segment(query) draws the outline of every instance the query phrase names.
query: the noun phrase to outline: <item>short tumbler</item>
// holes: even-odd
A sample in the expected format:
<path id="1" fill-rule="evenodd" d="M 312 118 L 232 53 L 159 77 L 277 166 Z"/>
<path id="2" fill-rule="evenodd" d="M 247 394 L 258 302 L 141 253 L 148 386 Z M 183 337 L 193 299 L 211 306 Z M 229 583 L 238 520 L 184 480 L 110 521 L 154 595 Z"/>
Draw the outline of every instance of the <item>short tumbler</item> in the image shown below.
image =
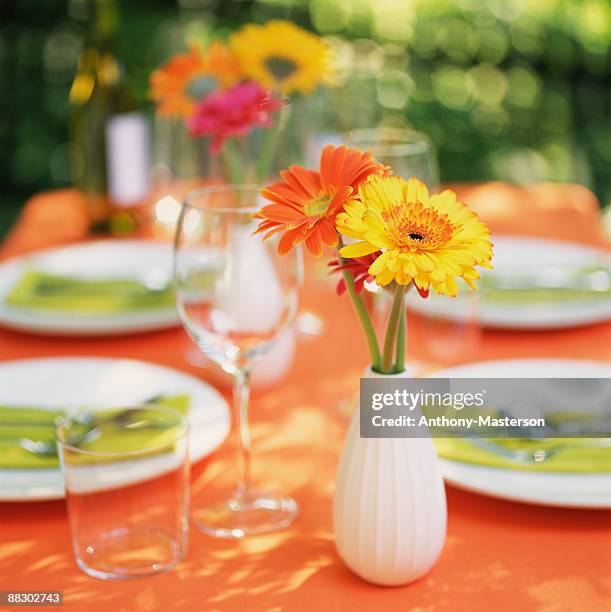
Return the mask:
<path id="1" fill-rule="evenodd" d="M 63 472 L 73 548 L 78 566 L 89 575 L 104 579 L 127 579 L 160 573 L 171 568 L 183 558 L 186 552 L 188 537 L 189 463 L 188 459 L 187 422 L 180 412 L 169 408 L 147 404 L 139 406 L 78 414 L 64 420 L 57 428 L 58 451 Z"/>

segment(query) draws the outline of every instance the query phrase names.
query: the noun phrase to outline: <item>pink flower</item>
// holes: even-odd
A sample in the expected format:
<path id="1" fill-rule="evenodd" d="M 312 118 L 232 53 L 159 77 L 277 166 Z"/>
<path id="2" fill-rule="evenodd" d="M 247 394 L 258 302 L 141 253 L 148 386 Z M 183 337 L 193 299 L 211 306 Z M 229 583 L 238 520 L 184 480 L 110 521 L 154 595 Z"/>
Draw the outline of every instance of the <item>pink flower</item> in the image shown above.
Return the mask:
<path id="1" fill-rule="evenodd" d="M 212 136 L 211 152 L 218 153 L 227 138 L 246 135 L 255 126 L 270 127 L 272 114 L 280 109 L 282 105 L 282 101 L 271 96 L 269 92 L 256 83 L 246 82 L 237 85 L 227 90 L 214 92 L 199 102 L 196 107 L 195 113 L 187 122 L 191 136 Z"/>

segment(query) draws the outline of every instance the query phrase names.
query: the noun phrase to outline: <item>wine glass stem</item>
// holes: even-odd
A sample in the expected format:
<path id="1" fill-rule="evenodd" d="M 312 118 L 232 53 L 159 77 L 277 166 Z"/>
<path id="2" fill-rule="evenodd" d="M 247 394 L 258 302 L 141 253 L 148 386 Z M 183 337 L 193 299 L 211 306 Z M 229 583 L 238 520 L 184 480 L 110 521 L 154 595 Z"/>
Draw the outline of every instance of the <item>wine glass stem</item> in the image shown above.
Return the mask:
<path id="1" fill-rule="evenodd" d="M 250 372 L 244 367 L 238 369 L 233 376 L 233 384 L 235 429 L 237 438 L 238 460 L 239 467 L 238 480 L 238 493 L 243 497 L 247 497 L 251 489 L 251 445 L 248 416 L 250 391 L 249 382 Z"/>

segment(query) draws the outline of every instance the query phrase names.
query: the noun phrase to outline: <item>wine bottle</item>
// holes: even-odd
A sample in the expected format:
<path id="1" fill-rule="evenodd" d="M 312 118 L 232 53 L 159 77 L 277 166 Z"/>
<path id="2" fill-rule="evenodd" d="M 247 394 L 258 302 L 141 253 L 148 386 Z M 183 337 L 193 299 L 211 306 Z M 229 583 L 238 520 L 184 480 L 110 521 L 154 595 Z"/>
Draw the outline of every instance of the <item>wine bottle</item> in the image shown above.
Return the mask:
<path id="1" fill-rule="evenodd" d="M 76 74 L 70 91 L 72 158 L 73 178 L 76 186 L 84 195 L 92 230 L 109 230 L 115 233 L 124 233 L 135 228 L 137 210 L 145 202 L 149 189 L 149 143 L 148 124 L 130 92 L 125 71 L 114 50 L 120 22 L 118 0 L 88 0 L 88 29 L 84 46 L 79 56 Z"/>

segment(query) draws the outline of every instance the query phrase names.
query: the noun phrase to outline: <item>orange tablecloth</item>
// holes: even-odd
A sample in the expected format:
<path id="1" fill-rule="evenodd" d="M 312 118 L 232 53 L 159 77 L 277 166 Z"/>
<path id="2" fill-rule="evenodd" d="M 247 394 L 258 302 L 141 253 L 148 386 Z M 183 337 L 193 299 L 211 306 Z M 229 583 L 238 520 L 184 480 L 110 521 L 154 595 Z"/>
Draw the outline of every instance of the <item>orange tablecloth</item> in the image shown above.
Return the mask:
<path id="1" fill-rule="evenodd" d="M 449 518 L 447 544 L 438 565 L 421 581 L 403 588 L 377 588 L 356 578 L 342 564 L 334 551 L 331 512 L 334 475 L 346 421 L 337 409 L 338 402 L 352 392 L 367 358 L 347 301 L 338 299 L 322 288 L 310 288 L 303 300 L 325 316 L 328 322 L 324 337 L 301 341 L 294 366 L 286 379 L 274 389 L 254 395 L 252 414 L 256 468 L 269 483 L 295 496 L 302 510 L 294 525 L 285 532 L 239 542 L 217 541 L 192 530 L 188 558 L 169 573 L 152 578 L 120 583 L 99 581 L 82 574 L 73 562 L 64 502 L 0 504 L 0 590 L 64 590 L 64 608 L 75 610 L 172 610 L 239 611 L 352 610 L 450 611 L 454 612 L 534 610 L 544 612 L 607 610 L 611 598 L 611 518 L 608 512 L 541 508 L 485 498 L 447 486 Z M 541 234 L 605 246 L 605 240 L 597 225 L 597 211 L 581 193 L 580 204 L 550 195 L 549 188 L 540 200 L 535 187 L 527 198 L 507 187 L 502 201 L 482 197 L 482 187 L 463 187 L 497 231 Z M 185 357 L 188 341 L 181 330 L 105 339 L 54 339 L 0 330 L 0 360 L 61 355 L 112 356 L 144 359 L 202 375 Z M 590 358 L 611 361 L 611 322 L 586 328 L 557 332 L 516 333 L 485 331 L 476 359 L 535 356 Z M 24 251 L 83 238 L 84 227 L 73 191 L 41 195 L 30 202 L 0 254 L 4 258 Z M 202 465 L 194 466 L 194 504 L 201 500 Z M 511 199 L 522 215 L 507 215 Z M 418 345 L 407 350 L 416 359 L 420 357 Z M 486 200 L 499 204 L 487 209 Z"/>

